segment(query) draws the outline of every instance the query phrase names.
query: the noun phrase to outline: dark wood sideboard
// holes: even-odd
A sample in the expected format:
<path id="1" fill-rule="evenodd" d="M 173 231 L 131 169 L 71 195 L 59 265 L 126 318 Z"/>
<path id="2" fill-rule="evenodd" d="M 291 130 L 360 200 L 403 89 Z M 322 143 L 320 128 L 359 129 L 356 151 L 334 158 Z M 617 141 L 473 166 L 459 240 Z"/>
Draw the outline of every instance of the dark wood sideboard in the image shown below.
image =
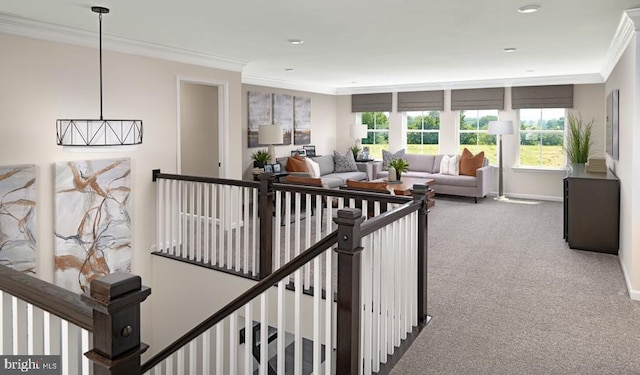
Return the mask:
<path id="1" fill-rule="evenodd" d="M 619 227 L 620 185 L 619 180 L 613 172 L 601 173 L 589 173 L 578 167 L 570 171 L 564 179 L 564 237 L 570 248 L 591 251 L 613 254 L 618 254 L 619 246 Z"/>

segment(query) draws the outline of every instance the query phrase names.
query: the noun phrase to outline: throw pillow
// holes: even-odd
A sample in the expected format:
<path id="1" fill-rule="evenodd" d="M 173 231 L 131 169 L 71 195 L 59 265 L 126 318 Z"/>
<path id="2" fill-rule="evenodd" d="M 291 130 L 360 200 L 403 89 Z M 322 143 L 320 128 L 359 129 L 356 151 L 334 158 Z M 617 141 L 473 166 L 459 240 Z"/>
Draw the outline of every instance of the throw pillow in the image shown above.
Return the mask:
<path id="1" fill-rule="evenodd" d="M 311 159 L 312 158 L 306 157 L 305 160 L 306 165 L 308 173 L 311 178 L 319 178 L 321 177 L 319 164 Z"/>
<path id="2" fill-rule="evenodd" d="M 345 155 L 343 156 L 335 150 L 334 153 L 334 173 L 351 172 L 357 172 L 358 170 L 355 160 L 351 151 L 347 151 Z"/>
<path id="3" fill-rule="evenodd" d="M 484 151 L 482 151 L 476 155 L 474 155 L 465 147 L 460 159 L 460 164 L 459 171 L 460 175 L 476 176 L 476 172 L 478 168 L 482 167 L 484 160 Z"/>
<path id="4" fill-rule="evenodd" d="M 297 154 L 295 156 L 291 157 L 288 158 L 286 168 L 288 172 L 308 172 L 306 164 L 304 158 L 303 158 Z"/>
<path id="5" fill-rule="evenodd" d="M 444 155 L 441 162 L 440 169 L 441 174 L 453 175 L 455 176 L 459 175 L 459 165 L 460 155 L 456 155 L 452 156 Z"/>
<path id="6" fill-rule="evenodd" d="M 392 153 L 388 151 L 384 150 L 382 150 L 383 165 L 382 168 L 383 170 L 387 170 L 389 169 L 388 164 L 391 160 L 396 159 L 405 158 L 405 149 L 401 149 L 395 153 Z"/>

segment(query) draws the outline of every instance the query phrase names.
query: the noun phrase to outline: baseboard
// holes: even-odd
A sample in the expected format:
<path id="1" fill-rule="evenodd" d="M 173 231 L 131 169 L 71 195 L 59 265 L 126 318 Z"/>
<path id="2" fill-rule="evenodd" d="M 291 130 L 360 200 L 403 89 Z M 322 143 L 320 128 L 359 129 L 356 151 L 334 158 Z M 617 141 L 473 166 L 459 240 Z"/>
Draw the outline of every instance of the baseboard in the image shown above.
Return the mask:
<path id="1" fill-rule="evenodd" d="M 623 261 L 623 257 L 619 254 L 619 260 L 627 288 L 629 295 L 630 299 L 640 301 L 640 290 L 634 290 L 632 287 L 630 278 Z"/>
<path id="2" fill-rule="evenodd" d="M 508 198 L 523 199 L 532 200 L 547 201 L 562 202 L 563 198 L 560 196 L 555 196 L 533 195 L 525 194 L 511 193 L 505 193 L 505 194 Z M 494 192 L 491 194 L 497 196 L 497 192 Z"/>

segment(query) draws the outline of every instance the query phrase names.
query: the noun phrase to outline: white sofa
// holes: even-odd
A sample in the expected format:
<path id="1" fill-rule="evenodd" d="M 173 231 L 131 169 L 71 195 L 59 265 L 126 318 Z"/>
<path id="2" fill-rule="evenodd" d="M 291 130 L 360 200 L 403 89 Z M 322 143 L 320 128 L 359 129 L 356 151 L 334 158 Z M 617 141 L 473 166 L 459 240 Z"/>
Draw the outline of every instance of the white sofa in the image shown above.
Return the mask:
<path id="1" fill-rule="evenodd" d="M 476 176 L 457 175 L 459 176 L 440 174 L 440 165 L 444 154 L 435 155 L 421 154 L 405 154 L 404 159 L 408 161 L 410 169 L 401 176 L 428 178 L 435 180 L 435 185 L 431 187 L 438 194 L 456 195 L 460 196 L 473 197 L 477 203 L 477 198 L 484 197 L 491 192 L 494 182 L 494 168 L 488 163 L 488 159 L 485 158 L 482 167 L 476 170 Z M 375 167 L 376 173 L 376 178 L 386 178 L 389 172 L 382 170 L 382 162 L 378 162 Z"/>

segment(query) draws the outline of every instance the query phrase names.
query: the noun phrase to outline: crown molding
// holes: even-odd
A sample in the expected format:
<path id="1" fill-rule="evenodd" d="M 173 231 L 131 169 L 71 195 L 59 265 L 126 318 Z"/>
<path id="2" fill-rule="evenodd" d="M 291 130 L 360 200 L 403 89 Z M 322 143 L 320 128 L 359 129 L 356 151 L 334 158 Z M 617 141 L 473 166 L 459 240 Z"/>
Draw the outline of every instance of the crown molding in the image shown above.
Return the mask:
<path id="1" fill-rule="evenodd" d="M 629 44 L 636 31 L 640 30 L 640 8 L 635 8 L 624 11 L 607 53 L 606 58 L 601 70 L 601 74 L 604 80 L 606 81 Z"/>
<path id="2" fill-rule="evenodd" d="M 334 87 L 325 86 L 281 80 L 263 77 L 243 74 L 242 77 L 242 83 L 247 84 L 277 88 L 324 94 L 336 95 L 338 90 Z"/>
<path id="3" fill-rule="evenodd" d="M 103 48 L 107 50 L 168 60 L 178 62 L 232 71 L 241 72 L 247 62 L 241 60 L 179 48 L 172 47 L 125 38 L 115 36 L 103 33 Z M 88 47 L 97 48 L 98 33 L 34 20 L 4 13 L 0 13 L 0 33 L 17 36 Z"/>

